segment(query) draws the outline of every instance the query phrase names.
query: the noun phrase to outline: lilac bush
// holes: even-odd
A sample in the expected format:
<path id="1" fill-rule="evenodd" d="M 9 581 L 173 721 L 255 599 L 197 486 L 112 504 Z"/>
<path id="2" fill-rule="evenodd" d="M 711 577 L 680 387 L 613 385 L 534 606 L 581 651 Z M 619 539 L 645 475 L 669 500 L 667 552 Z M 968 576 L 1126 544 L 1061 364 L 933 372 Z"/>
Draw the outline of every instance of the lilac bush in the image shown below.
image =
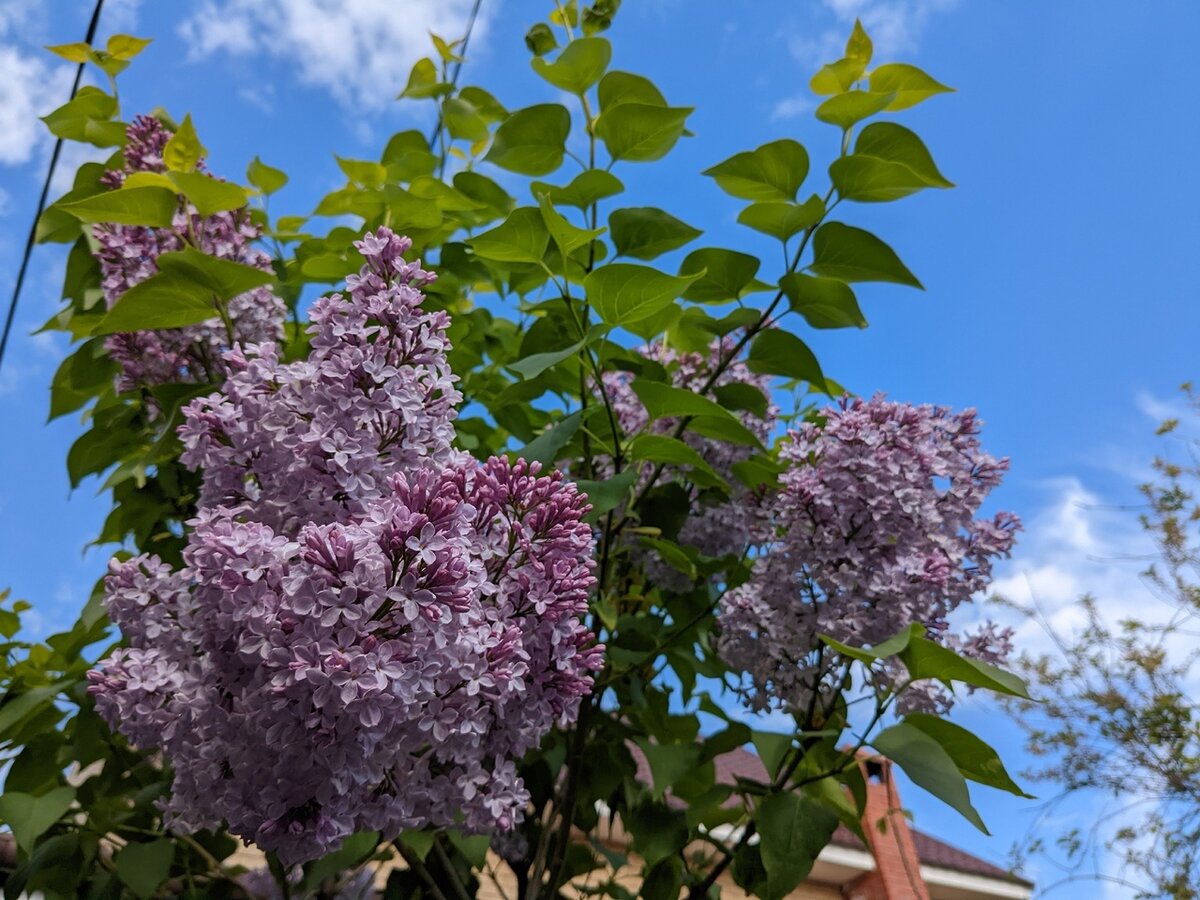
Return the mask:
<path id="1" fill-rule="evenodd" d="M 219 380 L 225 373 L 222 351 L 235 345 L 278 340 L 282 335 L 285 305 L 266 285 L 233 297 L 226 308 L 233 332 L 219 316 L 198 325 L 183 328 L 115 334 L 106 339 L 105 348 L 121 368 L 117 387 L 122 391 L 141 386 L 182 382 L 206 383 Z M 109 309 L 130 288 L 157 273 L 157 257 L 192 246 L 209 255 L 271 272 L 270 258 L 251 244 L 262 234 L 243 209 L 200 217 L 192 207 L 180 208 L 171 228 L 107 224 L 94 226 L 95 255 L 100 264 L 103 294 Z M 172 135 L 156 117 L 138 115 L 128 127 L 123 168 L 106 172 L 102 180 L 110 189 L 122 186 L 127 176 L 136 172 L 165 172 L 161 153 Z"/>
<path id="2" fill-rule="evenodd" d="M 730 496 L 692 494 L 690 514 L 679 532 L 678 543 L 694 547 L 709 558 L 742 553 L 750 542 L 751 504 L 747 490 L 739 489 L 732 467 L 750 457 L 752 448 L 687 431 L 682 439 L 702 456 L 703 460 L 734 489 Z M 667 368 L 672 386 L 698 393 L 708 385 L 704 395 L 715 400 L 714 390 L 731 385 L 746 385 L 762 394 L 764 415 L 746 411 L 742 420 L 759 441 L 766 441 L 777 425 L 779 410 L 770 396 L 771 377 L 752 373 L 743 360 L 733 357 L 714 379 L 712 375 L 732 355 L 734 339 L 715 339 L 705 353 L 676 351 L 660 341 L 638 348 L 642 356 Z M 627 434 L 637 434 L 650 425 L 650 433 L 666 435 L 674 431 L 679 419 L 667 416 L 650 423 L 646 410 L 632 389 L 630 373 L 614 372 L 605 374 L 604 385 L 621 429 Z M 655 552 L 635 553 L 643 561 L 649 581 L 663 589 L 682 592 L 691 588 L 691 580 L 683 573 L 665 563 Z M 676 481 L 685 481 L 685 474 L 671 467 L 667 477 Z"/>
<path id="3" fill-rule="evenodd" d="M 528 800 L 514 763 L 554 726 L 572 722 L 604 651 L 583 624 L 594 564 L 586 498 L 559 474 L 540 475 L 538 465 L 494 457 L 481 465 L 452 447 L 455 392 L 446 365 L 445 313 L 424 313 L 418 288 L 431 276 L 399 259 L 408 243 L 382 228 L 358 245 L 368 261 L 345 295 L 327 297 L 315 308 L 311 358 L 281 366 L 271 345 L 228 354 L 233 371 L 222 391 L 189 406 L 184 431 L 190 463 L 204 466 L 204 495 L 178 572 L 147 555 L 111 564 L 106 596 L 109 614 L 128 641 L 90 675 L 98 710 L 139 748 L 160 748 L 175 770 L 165 816 L 172 828 L 186 832 L 227 822 L 231 831 L 293 863 L 319 857 L 356 831 L 398 832 L 432 825 L 477 831 L 508 830 L 522 818 Z"/>
<path id="4" fill-rule="evenodd" d="M 929 637 L 987 662 L 999 662 L 1010 648 L 1010 633 L 990 626 L 970 636 L 950 634 L 949 614 L 989 586 L 995 559 L 1009 555 L 1020 521 L 1004 511 L 988 519 L 975 518 L 989 491 L 999 483 L 1009 464 L 981 451 L 975 412 L 889 402 L 879 395 L 869 400 L 847 398 L 821 414 L 822 422 L 811 422 L 790 433 L 780 449 L 780 461 L 787 464 L 778 492 L 764 493 L 753 528 L 758 550 L 750 580 L 723 595 L 718 616 L 721 655 L 733 669 L 747 673 L 746 699 L 755 710 L 778 706 L 802 711 L 832 668 L 818 659 L 820 633 L 854 647 L 875 645 L 915 622 L 925 626 Z M 938 687 L 922 681 L 903 694 L 900 708 L 947 708 L 949 700 Z M 898 681 L 902 669 L 883 676 Z"/>

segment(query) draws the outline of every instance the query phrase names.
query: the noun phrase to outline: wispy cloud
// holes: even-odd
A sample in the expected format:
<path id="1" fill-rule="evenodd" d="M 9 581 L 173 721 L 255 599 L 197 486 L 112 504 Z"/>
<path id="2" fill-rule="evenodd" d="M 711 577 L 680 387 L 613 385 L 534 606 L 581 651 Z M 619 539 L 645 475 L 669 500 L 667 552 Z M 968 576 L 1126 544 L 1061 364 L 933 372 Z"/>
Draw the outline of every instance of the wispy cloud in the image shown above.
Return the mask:
<path id="1" fill-rule="evenodd" d="M 0 164 L 18 165 L 28 162 L 48 140 L 47 132 L 38 118 L 64 102 L 68 94 L 71 77 L 70 67 L 50 64 L 35 54 L 8 40 L 5 31 L 8 21 L 0 16 Z"/>
<path id="2" fill-rule="evenodd" d="M 454 40 L 463 34 L 473 0 L 341 0 L 205 0 L 181 23 L 180 32 L 196 61 L 221 53 L 235 56 L 270 55 L 295 68 L 301 81 L 326 91 L 347 109 L 376 110 L 391 102 L 405 84 L 412 64 L 430 51 L 429 31 Z M 471 38 L 475 48 L 487 30 L 486 12 L 491 4 L 486 4 Z"/>
<path id="3" fill-rule="evenodd" d="M 806 113 L 814 107 L 814 103 L 811 97 L 802 93 L 778 100 L 772 109 L 770 118 L 774 121 L 790 120 L 798 117 Z"/>

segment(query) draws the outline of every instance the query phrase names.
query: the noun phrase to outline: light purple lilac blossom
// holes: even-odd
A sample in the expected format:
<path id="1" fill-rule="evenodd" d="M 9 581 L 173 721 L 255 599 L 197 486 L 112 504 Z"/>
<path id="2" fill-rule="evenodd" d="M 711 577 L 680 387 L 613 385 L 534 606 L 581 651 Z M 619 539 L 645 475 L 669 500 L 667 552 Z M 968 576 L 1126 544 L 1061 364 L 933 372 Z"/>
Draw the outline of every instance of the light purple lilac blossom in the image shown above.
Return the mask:
<path id="1" fill-rule="evenodd" d="M 117 380 L 118 390 L 174 382 L 202 383 L 218 381 L 226 374 L 221 351 L 235 345 L 277 340 L 281 337 L 285 306 L 267 285 L 229 299 L 227 310 L 234 329 L 232 335 L 219 317 L 185 328 L 115 334 L 105 340 L 106 351 L 122 368 Z M 110 309 L 129 288 L 157 273 L 157 257 L 192 245 L 208 255 L 269 271 L 272 267 L 268 256 L 251 245 L 261 234 L 244 209 L 200 217 L 192 208 L 180 208 L 170 229 L 106 224 L 93 227 L 105 301 Z M 102 180 L 108 187 L 118 188 L 129 174 L 137 172 L 165 172 L 161 154 L 172 134 L 153 116 L 137 116 L 128 128 L 124 169 L 107 171 Z"/>
<path id="2" fill-rule="evenodd" d="M 831 669 L 817 664 L 818 633 L 853 646 L 872 646 L 915 622 L 924 625 L 929 637 L 988 662 L 999 662 L 1010 648 L 1010 633 L 987 626 L 976 635 L 950 635 L 948 615 L 990 584 L 994 559 L 1009 555 L 1020 521 L 1004 511 L 989 519 L 975 518 L 983 500 L 1008 469 L 1008 460 L 991 457 L 981 450 L 975 413 L 890 402 L 879 395 L 869 400 L 847 398 L 822 413 L 823 424 L 809 423 L 790 434 L 779 455 L 788 466 L 777 492 L 764 496 L 754 529 L 759 551 L 750 580 L 726 593 L 719 608 L 720 654 L 732 668 L 747 673 L 746 700 L 756 710 L 777 705 L 802 712 Z M 933 683 L 921 682 L 901 700 L 901 709 L 947 709 L 950 698 Z M 901 673 L 892 669 L 882 677 L 894 683 Z"/>
<path id="3" fill-rule="evenodd" d="M 447 315 L 422 311 L 420 286 L 433 277 L 400 257 L 410 243 L 381 228 L 358 244 L 367 263 L 347 291 L 316 302 L 311 358 L 281 366 L 271 344 L 228 354 L 232 371 L 222 391 L 185 408 L 185 461 L 203 469 L 204 489 L 179 572 L 148 556 L 111 564 L 106 596 L 109 613 L 129 643 L 88 674 L 99 712 L 138 747 L 160 749 L 175 771 L 165 816 L 170 827 L 184 832 L 223 823 L 289 865 L 320 857 L 356 831 L 451 827 L 482 832 L 511 829 L 529 801 L 515 763 L 553 727 L 574 720 L 604 651 L 582 623 L 595 565 L 585 497 L 558 473 L 540 476 L 538 465 L 495 457 L 482 464 L 450 448 L 457 395 L 445 360 Z"/>
<path id="4" fill-rule="evenodd" d="M 695 547 L 703 556 L 714 557 L 742 553 L 750 542 L 751 511 L 754 505 L 733 474 L 734 465 L 751 457 L 751 448 L 688 431 L 682 437 L 734 490 L 728 498 L 718 492 L 696 492 L 690 512 L 676 539 L 679 544 Z M 668 371 L 672 386 L 699 393 L 723 358 L 733 351 L 734 341 L 729 337 L 713 341 L 706 353 L 676 351 L 657 341 L 638 350 L 648 359 L 663 365 Z M 743 411 L 741 415 L 744 424 L 761 441 L 766 441 L 777 424 L 779 409 L 770 401 L 770 376 L 752 373 L 742 360 L 733 360 L 714 381 L 705 396 L 715 400 L 714 389 L 740 383 L 761 392 L 765 406 L 765 416 Z M 624 372 L 604 373 L 603 381 L 619 425 L 627 436 L 645 428 L 649 415 L 631 387 L 632 376 Z M 667 591 L 684 592 L 694 587 L 692 581 L 683 573 L 665 563 L 655 552 L 634 550 L 651 583 Z M 679 421 L 667 416 L 652 423 L 650 433 L 671 434 Z M 669 467 L 663 480 L 686 480 L 686 473 Z"/>

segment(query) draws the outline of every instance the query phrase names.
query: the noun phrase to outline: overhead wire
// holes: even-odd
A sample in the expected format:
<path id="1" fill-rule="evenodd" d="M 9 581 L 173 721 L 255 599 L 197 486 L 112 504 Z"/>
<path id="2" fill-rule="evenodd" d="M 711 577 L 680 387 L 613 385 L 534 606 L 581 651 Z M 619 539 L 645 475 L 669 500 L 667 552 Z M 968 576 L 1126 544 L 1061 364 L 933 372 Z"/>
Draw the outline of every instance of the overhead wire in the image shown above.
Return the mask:
<path id="1" fill-rule="evenodd" d="M 17 308 L 33 250 L 36 243 L 37 227 L 45 208 L 54 173 L 61 154 L 63 140 L 60 136 L 55 142 L 35 213 L 32 220 L 5 319 L 3 329 L 0 333 L 0 366 L 2 366 L 10 335 L 14 325 Z M 85 42 L 90 46 L 94 41 L 99 22 L 104 0 L 97 0 L 86 33 Z M 76 72 L 68 101 L 73 100 L 78 91 L 86 63 L 80 63 Z"/>

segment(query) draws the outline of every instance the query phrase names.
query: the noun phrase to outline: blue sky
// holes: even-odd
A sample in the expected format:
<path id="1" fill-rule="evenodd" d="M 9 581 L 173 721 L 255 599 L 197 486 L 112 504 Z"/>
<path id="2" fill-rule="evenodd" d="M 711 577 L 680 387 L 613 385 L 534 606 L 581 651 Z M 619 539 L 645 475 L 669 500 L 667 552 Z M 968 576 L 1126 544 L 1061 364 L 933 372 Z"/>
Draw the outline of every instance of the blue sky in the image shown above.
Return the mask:
<path id="1" fill-rule="evenodd" d="M 1014 461 L 996 502 L 1019 513 L 1030 526 L 1000 588 L 1021 600 L 1034 596 L 1058 623 L 1070 626 L 1069 602 L 1085 589 L 1097 592 L 1113 615 L 1146 602 L 1135 563 L 1116 560 L 1141 548 L 1133 514 L 1108 508 L 1132 503 L 1156 446 L 1152 426 L 1174 405 L 1177 385 L 1196 376 L 1195 339 L 1200 321 L 1194 262 L 1200 239 L 1200 140 L 1192 61 L 1200 7 L 1186 0 L 1159 3 L 948 0 L 763 0 L 751 5 L 699 0 L 627 0 L 613 31 L 614 65 L 652 76 L 672 103 L 698 107 L 689 124 L 697 136 L 680 144 L 669 166 L 626 167 L 619 173 L 640 204 L 660 206 L 704 230 L 710 243 L 769 251 L 734 223 L 739 206 L 696 173 L 737 151 L 786 135 L 802 140 L 814 156 L 814 179 L 835 149 L 836 131 L 814 120 L 807 80 L 817 64 L 835 56 L 857 13 L 876 39 L 877 61 L 911 60 L 959 90 L 905 114 L 958 188 L 852 212 L 850 221 L 879 231 L 923 281 L 927 291 L 865 285 L 859 296 L 872 326 L 865 332 L 820 332 L 811 341 L 827 371 L 853 391 L 980 409 L 987 448 Z M 156 40 L 121 81 L 126 114 L 161 105 L 177 116 L 191 111 L 216 172 L 239 177 L 253 154 L 289 172 L 292 183 L 271 201 L 273 212 L 304 213 L 342 180 L 331 155 L 371 158 L 395 129 L 432 124 L 429 110 L 392 103 L 431 26 L 452 37 L 461 29 L 469 0 L 333 3 L 312 0 L 225 0 L 182 5 L 109 0 L 100 34 L 127 29 Z M 92 483 L 70 493 L 63 458 L 80 425 L 70 417 L 45 426 L 48 381 L 66 347 L 57 337 L 28 336 L 56 307 L 64 255 L 58 247 L 38 249 L 0 383 L 0 581 L 35 603 L 39 630 L 65 623 L 83 601 L 107 554 L 83 551 L 107 508 Z M 71 72 L 39 46 L 82 39 L 91 3 L 0 0 L 0 287 L 11 284 L 50 148 L 35 119 L 65 100 Z M 539 0 L 486 0 L 463 82 L 487 85 L 511 108 L 559 98 L 531 74 L 521 35 L 549 6 Z M 906 794 L 921 827 L 996 859 L 1035 821 L 1034 805 L 980 792 L 979 804 L 997 836 L 979 837 L 911 788 Z M 1019 733 L 976 698 L 958 714 L 1020 763 Z M 1019 623 L 1026 646 L 1041 640 L 1031 625 Z M 1084 805 L 1062 815 L 1094 816 L 1097 808 Z"/>

